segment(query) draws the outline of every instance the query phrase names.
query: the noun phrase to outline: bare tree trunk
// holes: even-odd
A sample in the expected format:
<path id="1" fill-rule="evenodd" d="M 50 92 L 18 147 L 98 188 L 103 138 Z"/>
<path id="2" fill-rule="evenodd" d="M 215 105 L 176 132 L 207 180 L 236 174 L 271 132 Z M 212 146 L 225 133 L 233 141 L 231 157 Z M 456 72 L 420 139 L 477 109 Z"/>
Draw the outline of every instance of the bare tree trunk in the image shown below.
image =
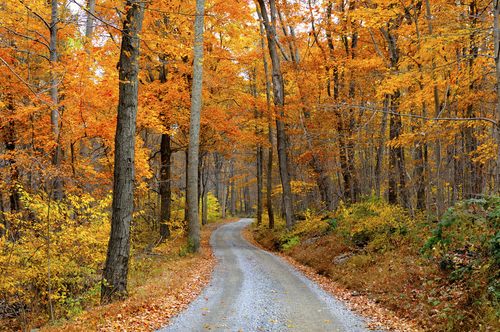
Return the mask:
<path id="1" fill-rule="evenodd" d="M 95 12 L 95 4 L 96 0 L 88 0 L 88 12 L 86 22 L 86 28 L 85 35 L 88 43 L 93 34 L 94 24 L 94 18 L 93 16 Z"/>
<path id="2" fill-rule="evenodd" d="M 188 176 L 187 176 L 189 172 L 188 155 L 188 149 L 186 149 L 185 152 L 185 186 L 186 190 L 185 197 L 184 218 L 184 224 L 187 228 L 188 222 L 188 204 L 187 200 L 189 188 L 188 183 Z"/>
<path id="3" fill-rule="evenodd" d="M 51 128 L 53 137 L 56 143 L 52 158 L 52 163 L 58 170 L 61 163 L 60 130 L 59 122 L 58 89 L 57 75 L 55 67 L 58 61 L 58 52 L 57 47 L 58 41 L 57 37 L 58 25 L 58 0 L 51 0 L 51 14 L 50 33 L 49 58 L 51 66 L 50 81 L 50 95 L 52 104 L 51 111 Z M 53 181 L 54 191 L 54 197 L 56 201 L 62 199 L 62 192 L 60 175 L 56 174 Z"/>
<path id="4" fill-rule="evenodd" d="M 279 55 L 276 48 L 276 12 L 274 0 L 269 0 L 271 13 L 271 23 L 267 14 L 267 9 L 264 0 L 258 0 L 260 7 L 267 36 L 269 52 L 272 64 L 272 75 L 274 99 L 274 103 L 278 109 L 279 116 L 283 118 L 284 114 L 283 110 L 284 104 L 284 85 L 283 78 L 280 67 Z M 277 141 L 278 155 L 283 193 L 283 201 L 287 230 L 291 231 L 295 222 L 293 212 L 292 194 L 288 166 L 288 157 L 286 147 L 287 137 L 285 123 L 280 119 L 276 119 L 277 135 Z"/>
<path id="5" fill-rule="evenodd" d="M 220 203 L 221 193 L 221 188 L 220 190 L 221 185 L 220 181 L 221 171 L 223 167 L 223 156 L 220 155 L 216 152 L 214 152 L 214 166 L 215 190 L 215 196 Z"/>
<path id="6" fill-rule="evenodd" d="M 443 162 L 441 154 L 441 143 L 439 125 L 438 121 L 436 121 L 437 133 L 436 144 L 435 148 L 436 168 L 436 179 L 437 189 L 436 196 L 437 216 L 440 217 L 444 214 L 445 210 L 444 201 L 444 195 L 442 175 L 442 162 Z M 441 109 L 439 99 L 439 92 L 437 86 L 434 89 L 435 115 L 436 119 L 441 116 Z"/>
<path id="7" fill-rule="evenodd" d="M 188 237 L 191 242 L 193 252 L 201 252 L 201 247 L 198 203 L 198 165 L 199 151 L 200 125 L 202 98 L 203 70 L 203 33 L 205 0 L 196 0 L 195 32 L 194 45 L 193 74 L 193 83 L 191 105 L 188 158 L 188 195 L 187 199 L 188 213 Z"/>
<path id="8" fill-rule="evenodd" d="M 90 50 L 92 45 L 91 40 L 93 34 L 94 24 L 94 18 L 93 16 L 95 12 L 95 0 L 88 0 L 88 10 L 86 22 L 86 28 L 85 33 L 86 39 L 84 44 L 86 51 L 90 56 Z M 91 141 L 87 138 L 82 138 L 80 143 L 81 149 L 81 154 L 83 158 L 88 158 L 89 153 L 88 148 L 86 143 Z"/>
<path id="9" fill-rule="evenodd" d="M 423 157 L 423 143 L 418 143 L 415 149 L 415 156 L 416 164 L 415 166 L 417 191 L 416 200 L 416 208 L 421 211 L 425 210 L 426 206 L 425 183 L 425 169 Z"/>
<path id="10" fill-rule="evenodd" d="M 273 131 L 271 126 L 269 124 L 269 138 L 270 146 L 268 150 L 267 173 L 267 184 L 266 182 L 267 190 L 267 194 L 266 192 L 267 198 L 267 205 L 269 224 L 269 229 L 274 229 L 274 213 L 272 201 L 272 179 L 273 157 Z"/>
<path id="11" fill-rule="evenodd" d="M 270 92 L 271 86 L 269 78 L 269 72 L 267 60 L 265 53 L 264 29 L 261 19 L 260 25 L 261 41 L 261 45 L 265 77 L 266 92 L 267 108 L 269 112 L 268 138 L 270 145 L 268 149 L 267 176 L 267 181 L 266 186 L 267 190 L 266 197 L 266 203 L 268 214 L 269 224 L 269 228 L 272 229 L 274 228 L 274 214 L 272 200 L 272 177 L 273 155 L 273 129 L 271 124 L 272 120 L 272 116 L 270 110 L 271 99 Z M 258 8 L 258 7 L 257 6 L 256 10 L 260 20 L 262 16 Z"/>
<path id="12" fill-rule="evenodd" d="M 7 223 L 5 218 L 4 213 L 5 212 L 4 207 L 3 193 L 4 192 L 0 191 L 0 224 L 4 226 L 2 227 L 0 227 L 0 238 L 4 237 L 6 234 L 8 230 Z"/>
<path id="13" fill-rule="evenodd" d="M 170 222 L 171 206 L 171 198 L 172 194 L 171 189 L 171 152 L 171 141 L 169 133 L 162 133 L 161 138 L 161 145 L 160 149 L 161 159 L 160 182 L 160 221 L 160 236 L 164 239 L 168 239 L 170 236 L 170 231 L 168 223 Z"/>
<path id="14" fill-rule="evenodd" d="M 208 223 L 208 210 L 207 212 L 208 206 L 207 197 L 208 197 L 206 188 L 203 186 L 202 203 L 203 201 L 202 208 L 202 225 L 207 225 Z"/>
<path id="15" fill-rule="evenodd" d="M 227 168 L 225 165 L 223 175 L 223 184 L 222 191 L 223 189 L 222 205 L 221 218 L 224 219 L 226 218 L 226 214 L 227 202 L 228 191 L 229 187 L 227 185 L 226 181 L 227 177 L 226 172 L 227 172 Z M 227 186 L 227 190 L 226 188 Z"/>
<path id="16" fill-rule="evenodd" d="M 497 102 L 496 106 L 497 110 L 497 126 L 495 129 L 496 137 L 498 146 L 500 147 L 500 25 L 499 21 L 500 13 L 500 9 L 499 0 L 493 0 L 494 24 L 494 54 L 495 66 L 496 70 L 495 75 L 497 80 L 496 84 L 497 98 Z M 496 164 L 495 185 L 495 189 L 500 188 L 500 148 L 497 152 Z"/>
<path id="17" fill-rule="evenodd" d="M 10 167 L 10 211 L 14 213 L 21 209 L 21 205 L 20 194 L 18 189 L 19 181 L 19 170 L 16 164 L 15 154 L 14 152 L 16 148 L 15 122 L 13 121 L 9 121 L 6 126 L 2 127 L 6 135 L 6 143 L 5 141 L 6 150 L 9 151 L 11 156 L 8 160 Z M 7 93 L 7 110 L 10 111 L 11 115 L 14 115 L 14 109 L 15 109 L 13 97 L 12 93 Z M 10 224 L 6 225 L 6 229 L 10 228 Z"/>
<path id="18" fill-rule="evenodd" d="M 438 120 L 436 122 L 437 135 L 436 142 L 435 152 L 436 164 L 436 179 L 437 189 L 436 196 L 437 214 L 440 218 L 444 213 L 445 208 L 444 205 L 444 199 L 443 182 L 441 178 L 442 167 L 441 144 L 439 126 Z M 439 100 L 439 91 L 437 86 L 434 86 L 434 96 L 435 116 L 436 118 L 440 117 L 441 113 L 441 108 Z M 427 21 L 429 32 L 431 35 L 433 34 L 432 17 L 429 0 L 426 0 L 426 7 Z M 433 64 L 433 69 L 435 69 L 435 64 Z"/>
<path id="19" fill-rule="evenodd" d="M 404 152 L 403 146 L 390 146 L 389 185 L 388 202 L 391 204 L 398 204 L 398 193 L 399 191 L 400 204 L 409 209 L 409 199 L 407 195 Z M 397 114 L 398 110 L 399 102 L 398 100 L 400 96 L 399 91 L 396 91 L 391 97 L 391 104 L 390 108 L 392 112 L 390 119 L 390 135 L 389 139 L 392 140 L 398 139 L 402 132 L 401 116 Z"/>
<path id="20" fill-rule="evenodd" d="M 382 174 L 382 166 L 384 158 L 385 152 L 385 132 L 386 130 L 388 113 L 384 111 L 381 124 L 381 134 L 377 151 L 376 156 L 376 163 L 374 172 L 376 177 L 375 180 L 376 193 L 377 197 L 380 197 L 381 190 Z M 389 98 L 390 97 L 386 96 L 383 108 L 387 112 L 389 103 Z"/>
<path id="21" fill-rule="evenodd" d="M 101 302 L 107 302 L 122 299 L 127 296 L 127 277 L 129 264 L 130 238 L 130 225 L 132 220 L 134 199 L 135 166 L 134 161 L 136 124 L 138 102 L 140 41 L 138 37 L 142 28 L 144 9 L 144 2 L 127 0 L 126 5 L 128 9 L 123 25 L 123 32 L 120 59 L 118 64 L 119 76 L 119 99 L 115 145 L 115 160 L 113 194 L 111 231 L 101 288 Z"/>
<path id="22" fill-rule="evenodd" d="M 234 173 L 234 165 L 235 164 L 231 163 L 231 215 L 234 216 L 235 216 L 236 212 L 236 196 L 235 198 L 236 192 L 235 188 Z"/>
<path id="23" fill-rule="evenodd" d="M 203 166 L 203 160 L 206 154 L 207 153 L 203 152 L 200 154 L 199 167 L 199 196 L 201 200 L 202 204 L 201 208 L 202 214 L 202 225 L 207 225 L 208 223 L 207 206 L 208 208 L 207 201 L 207 184 L 206 167 Z"/>
<path id="24" fill-rule="evenodd" d="M 263 199 L 263 150 L 261 145 L 259 144 L 257 148 L 257 202 L 257 223 L 259 226 L 262 222 Z"/>

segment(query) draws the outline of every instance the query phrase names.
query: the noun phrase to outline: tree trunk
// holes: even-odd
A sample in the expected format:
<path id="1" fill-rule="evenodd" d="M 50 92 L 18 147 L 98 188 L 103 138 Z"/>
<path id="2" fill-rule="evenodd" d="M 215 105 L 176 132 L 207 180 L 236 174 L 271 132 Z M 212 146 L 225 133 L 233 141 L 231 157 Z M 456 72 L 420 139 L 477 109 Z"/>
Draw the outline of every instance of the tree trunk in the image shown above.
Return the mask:
<path id="1" fill-rule="evenodd" d="M 161 145 L 160 149 L 161 159 L 160 182 L 160 204 L 161 208 L 160 217 L 160 235 L 162 240 L 170 238 L 170 232 L 169 225 L 171 213 L 171 200 L 172 196 L 170 179 L 171 175 L 171 141 L 169 133 L 162 133 L 161 138 Z"/>
<path id="2" fill-rule="evenodd" d="M 17 212 L 20 209 L 21 205 L 19 190 L 18 186 L 19 184 L 19 170 L 16 164 L 15 153 L 16 146 L 15 123 L 14 121 L 8 121 L 6 126 L 3 129 L 5 133 L 6 139 L 5 146 L 11 157 L 7 160 L 10 166 L 10 211 L 13 213 Z M 11 93 L 7 93 L 6 99 L 7 99 L 7 109 L 10 113 L 13 117 L 15 108 L 14 103 L 13 96 Z"/>
<path id="3" fill-rule="evenodd" d="M 391 204 L 398 204 L 398 193 L 399 191 L 400 204 L 408 209 L 409 205 L 406 184 L 406 180 L 404 158 L 404 150 L 403 146 L 390 146 L 389 181 L 389 185 L 388 202 Z M 390 109 L 392 113 L 390 117 L 390 140 L 396 140 L 402 134 L 402 128 L 401 117 L 398 113 L 398 108 L 399 104 L 398 100 L 400 96 L 398 91 L 391 96 Z"/>
<path id="4" fill-rule="evenodd" d="M 57 48 L 58 40 L 57 36 L 58 26 L 58 0 L 51 0 L 51 16 L 50 33 L 49 58 L 51 66 L 50 81 L 50 95 L 52 104 L 51 111 L 51 127 L 53 138 L 56 142 L 52 158 L 52 164 L 58 169 L 61 163 L 60 131 L 59 124 L 58 87 L 56 68 L 56 65 L 58 61 L 58 52 Z M 62 199 L 62 192 L 60 175 L 56 174 L 53 180 L 53 185 L 54 199 L 58 200 Z"/>
<path id="5" fill-rule="evenodd" d="M 273 133 L 272 128 L 269 124 L 269 138 L 270 146 L 268 150 L 267 173 L 267 184 L 266 182 L 267 190 L 267 206 L 269 222 L 269 228 L 274 230 L 274 213 L 272 201 L 272 179 L 273 157 Z"/>
<path id="6" fill-rule="evenodd" d="M 231 215 L 234 217 L 236 213 L 236 196 L 235 198 L 236 193 L 235 189 L 234 172 L 234 165 L 235 164 L 231 163 Z"/>
<path id="7" fill-rule="evenodd" d="M 269 0 L 271 13 L 271 22 L 270 22 L 264 0 L 258 0 L 260 7 L 266 32 L 268 43 L 268 47 L 272 65 L 272 79 L 273 85 L 274 103 L 278 109 L 278 114 L 282 119 L 284 116 L 284 86 L 283 77 L 281 72 L 279 56 L 276 46 L 276 12 L 274 0 Z M 291 232 L 294 222 L 292 195 L 288 165 L 288 157 L 286 148 L 287 136 L 285 123 L 280 119 L 276 119 L 277 135 L 277 140 L 278 156 L 283 193 L 283 201 L 287 230 Z"/>
<path id="8" fill-rule="evenodd" d="M 207 196 L 208 198 L 207 192 L 205 187 L 203 190 L 202 201 L 203 199 L 202 210 L 202 225 L 207 225 L 208 223 L 208 210 L 207 212 L 208 207 Z"/>
<path id="9" fill-rule="evenodd" d="M 437 134 L 435 151 L 436 165 L 436 185 L 437 183 L 436 199 L 437 215 L 439 219 L 444 213 L 444 200 L 443 183 L 441 179 L 442 165 L 441 149 L 441 145 L 439 125 L 438 121 L 436 119 L 436 124 Z M 439 91 L 437 86 L 434 86 L 434 96 L 435 116 L 436 118 L 440 117 L 441 109 L 439 98 Z M 426 0 L 426 7 L 427 21 L 429 32 L 431 35 L 433 34 L 432 17 L 430 6 L 430 1 Z M 433 69 L 435 69 L 435 65 L 433 62 Z"/>
<path id="10" fill-rule="evenodd" d="M 188 179 L 189 168 L 188 159 L 188 151 L 186 148 L 185 153 L 185 175 L 184 173 L 185 179 L 185 189 L 186 187 L 185 198 L 184 217 L 184 226 L 186 226 L 187 228 L 188 222 L 188 213 L 189 215 L 188 208 L 188 190 L 189 192 Z"/>
<path id="11" fill-rule="evenodd" d="M 377 149 L 376 158 L 376 163 L 374 172 L 376 177 L 375 180 L 375 185 L 376 193 L 377 197 L 380 197 L 381 190 L 382 176 L 382 165 L 384 160 L 385 150 L 385 134 L 386 130 L 388 113 L 385 111 L 388 111 L 389 99 L 386 95 L 383 108 L 384 112 L 382 116 L 381 129 L 380 131 L 381 133 L 379 141 L 379 145 Z"/>
<path id="12" fill-rule="evenodd" d="M 4 237 L 6 234 L 8 230 L 6 219 L 4 215 L 4 212 L 3 193 L 4 192 L 0 191 L 0 224 L 4 226 L 2 227 L 0 227 L 0 238 Z"/>
<path id="13" fill-rule="evenodd" d="M 263 61 L 265 78 L 266 92 L 267 108 L 269 113 L 268 138 L 269 142 L 268 154 L 267 171 L 267 180 L 266 187 L 267 191 L 266 196 L 266 203 L 268 214 L 269 224 L 269 228 L 272 229 L 274 228 L 274 214 L 272 200 L 272 177 L 273 155 L 273 129 L 271 124 L 272 120 L 272 116 L 270 106 L 270 102 L 271 98 L 270 93 L 270 86 L 269 73 L 267 59 L 265 55 L 265 51 L 264 30 L 259 9 L 257 8 L 257 13 L 260 20 L 261 45 Z"/>
<path id="14" fill-rule="evenodd" d="M 207 216 L 208 218 L 207 211 L 208 206 L 207 203 L 207 182 L 206 169 L 203 165 L 203 156 L 206 154 L 202 154 L 202 156 L 200 156 L 199 171 L 200 179 L 199 184 L 200 182 L 200 187 L 202 206 L 201 208 L 202 212 L 202 225 L 207 225 L 208 221 Z"/>
<path id="15" fill-rule="evenodd" d="M 417 192 L 416 198 L 417 198 L 416 204 L 416 208 L 421 211 L 424 211 L 426 208 L 425 184 L 425 178 L 424 171 L 425 169 L 423 157 L 423 144 L 426 143 L 419 142 L 415 148 L 415 158 L 416 163 L 415 167 Z"/>
<path id="16" fill-rule="evenodd" d="M 229 186 L 228 188 L 224 190 L 223 195 L 222 209 L 221 214 L 221 218 L 224 219 L 226 218 L 227 202 L 227 193 L 229 189 Z"/>
<path id="17" fill-rule="evenodd" d="M 193 83 L 191 105 L 188 157 L 188 195 L 187 199 L 188 213 L 188 237 L 191 244 L 193 252 L 201 252 L 200 227 L 199 219 L 198 198 L 198 165 L 199 151 L 200 125 L 202 98 L 203 68 L 203 33 L 205 0 L 196 0 L 195 30 L 194 47 L 193 72 Z"/>
<path id="18" fill-rule="evenodd" d="M 138 102 L 140 41 L 138 37 L 141 31 L 144 11 L 144 2 L 126 0 L 127 15 L 123 24 L 123 32 L 120 59 L 118 64 L 119 76 L 119 99 L 115 145 L 115 159 L 111 231 L 101 288 L 101 301 L 104 303 L 124 298 L 127 294 L 127 280 L 130 245 L 130 225 L 132 220 L 134 199 L 135 166 L 134 161 L 136 124 Z"/>
<path id="19" fill-rule="evenodd" d="M 216 152 L 214 152 L 214 159 L 215 167 L 214 171 L 215 185 L 215 196 L 219 202 L 221 197 L 220 180 L 221 171 L 223 166 L 223 157 L 221 156 Z"/>
<path id="20" fill-rule="evenodd" d="M 87 39 L 86 43 L 90 43 L 89 42 L 93 34 L 94 24 L 94 18 L 93 16 L 95 12 L 95 4 L 96 0 L 88 0 L 88 12 L 86 22 L 86 26 L 85 35 Z"/>
<path id="21" fill-rule="evenodd" d="M 257 202 L 257 223 L 259 226 L 262 222 L 263 199 L 263 164 L 262 166 L 263 160 L 263 150 L 261 145 L 259 144 L 257 148 Z"/>
<path id="22" fill-rule="evenodd" d="M 495 130 L 497 143 L 500 148 L 500 26 L 499 20 L 500 14 L 500 7 L 499 0 L 493 0 L 494 24 L 494 52 L 495 68 L 496 70 L 495 75 L 497 80 L 496 84 L 497 100 L 496 106 L 497 116 L 497 124 Z M 500 149 L 498 149 L 497 153 L 496 164 L 495 187 L 496 189 L 500 188 Z"/>

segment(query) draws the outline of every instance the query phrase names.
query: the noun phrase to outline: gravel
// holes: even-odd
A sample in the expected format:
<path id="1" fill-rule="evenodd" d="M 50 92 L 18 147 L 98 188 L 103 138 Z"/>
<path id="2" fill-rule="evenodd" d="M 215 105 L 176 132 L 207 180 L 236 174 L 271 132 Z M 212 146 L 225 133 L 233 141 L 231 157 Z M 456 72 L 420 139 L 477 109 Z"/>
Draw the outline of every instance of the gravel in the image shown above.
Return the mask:
<path id="1" fill-rule="evenodd" d="M 215 269 L 210 283 L 197 299 L 192 302 L 188 308 L 172 320 L 171 325 L 161 328 L 158 332 L 218 330 L 217 331 L 352 331 L 370 331 L 364 327 L 363 319 L 352 312 L 338 300 L 328 294 L 313 282 L 275 255 L 259 249 L 247 242 L 241 235 L 241 230 L 254 219 L 241 219 L 240 221 L 222 226 L 212 234 L 211 244 L 219 261 Z"/>

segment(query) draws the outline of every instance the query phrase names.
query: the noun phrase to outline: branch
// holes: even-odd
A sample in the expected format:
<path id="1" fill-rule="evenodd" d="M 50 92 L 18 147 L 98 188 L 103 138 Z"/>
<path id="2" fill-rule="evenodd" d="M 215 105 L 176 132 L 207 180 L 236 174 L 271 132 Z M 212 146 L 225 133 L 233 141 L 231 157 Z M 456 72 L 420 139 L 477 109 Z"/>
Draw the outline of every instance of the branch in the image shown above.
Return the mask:
<path id="1" fill-rule="evenodd" d="M 372 40 L 376 49 L 377 52 L 387 66 L 388 67 L 390 68 L 391 67 L 389 62 L 387 61 L 385 57 L 381 52 L 378 47 L 378 45 L 375 39 L 371 30 L 371 28 L 369 28 L 369 32 Z"/>
<path id="2" fill-rule="evenodd" d="M 83 10 L 87 15 L 89 15 L 96 19 L 105 25 L 117 30 L 123 33 L 124 32 L 120 29 L 109 23 L 108 23 L 99 17 L 92 13 L 76 1 L 73 0 L 72 2 L 78 5 L 82 11 Z M 119 15 L 120 19 L 121 21 L 121 19 L 120 15 Z M 119 14 L 121 13 L 117 13 Z"/>
<path id="3" fill-rule="evenodd" d="M 280 50 L 282 54 L 286 61 L 291 62 L 291 60 L 289 56 L 288 56 L 283 48 L 283 47 L 277 38 L 277 36 L 275 36 L 275 42 Z"/>
<path id="4" fill-rule="evenodd" d="M 35 55 L 43 58 L 47 60 L 48 61 L 50 61 L 48 57 L 44 55 L 36 53 L 26 50 L 24 50 L 16 48 L 9 46 L 7 46 L 8 48 L 13 50 L 16 51 L 23 53 L 29 54 L 31 55 Z"/>
<path id="5" fill-rule="evenodd" d="M 45 43 L 40 41 L 39 39 L 35 39 L 35 38 L 22 34 L 19 33 L 14 30 L 11 29 L 7 27 L 3 26 L 2 28 L 20 37 L 22 37 L 30 40 L 41 44 L 49 49 L 49 45 Z"/>
<path id="6" fill-rule="evenodd" d="M 20 77 L 5 60 L 1 57 L 0 56 L 0 60 L 21 82 L 26 85 L 28 89 L 32 92 L 39 101 L 49 106 L 49 108 L 53 108 L 50 105 L 41 99 L 40 98 L 37 93 L 33 90 L 30 84 L 29 84 Z"/>
<path id="7" fill-rule="evenodd" d="M 51 29 L 51 25 L 42 17 L 37 13 L 31 9 L 28 5 L 25 5 L 26 8 L 34 15 L 41 20 L 44 24 L 49 30 Z"/>
<path id="8" fill-rule="evenodd" d="M 395 112 L 385 109 L 379 109 L 367 107 L 351 105 L 346 103 L 342 104 L 333 105 L 329 104 L 319 104 L 318 107 L 333 108 L 355 108 L 377 112 L 400 116 L 425 120 L 430 121 L 485 121 L 490 123 L 494 125 L 498 125 L 498 122 L 492 119 L 483 117 L 459 118 L 451 118 L 431 117 L 427 117 L 418 115 L 410 114 L 403 114 Z M 315 107 L 304 106 L 304 107 L 313 109 Z"/>

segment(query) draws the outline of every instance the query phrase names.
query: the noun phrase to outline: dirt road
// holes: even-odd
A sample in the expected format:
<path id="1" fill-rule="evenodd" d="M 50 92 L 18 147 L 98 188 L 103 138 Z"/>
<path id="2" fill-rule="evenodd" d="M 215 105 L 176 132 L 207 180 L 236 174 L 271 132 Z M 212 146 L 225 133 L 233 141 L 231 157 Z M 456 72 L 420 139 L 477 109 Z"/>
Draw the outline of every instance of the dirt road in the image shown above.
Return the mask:
<path id="1" fill-rule="evenodd" d="M 241 219 L 240 221 L 223 226 L 212 234 L 211 243 L 219 261 L 210 283 L 197 299 L 168 326 L 158 331 L 164 332 L 181 331 L 197 332 L 210 330 L 227 331 L 369 331 L 363 327 L 363 320 L 350 311 L 342 304 L 323 291 L 318 286 L 277 257 L 250 244 L 242 237 L 241 230 L 253 219 Z"/>

